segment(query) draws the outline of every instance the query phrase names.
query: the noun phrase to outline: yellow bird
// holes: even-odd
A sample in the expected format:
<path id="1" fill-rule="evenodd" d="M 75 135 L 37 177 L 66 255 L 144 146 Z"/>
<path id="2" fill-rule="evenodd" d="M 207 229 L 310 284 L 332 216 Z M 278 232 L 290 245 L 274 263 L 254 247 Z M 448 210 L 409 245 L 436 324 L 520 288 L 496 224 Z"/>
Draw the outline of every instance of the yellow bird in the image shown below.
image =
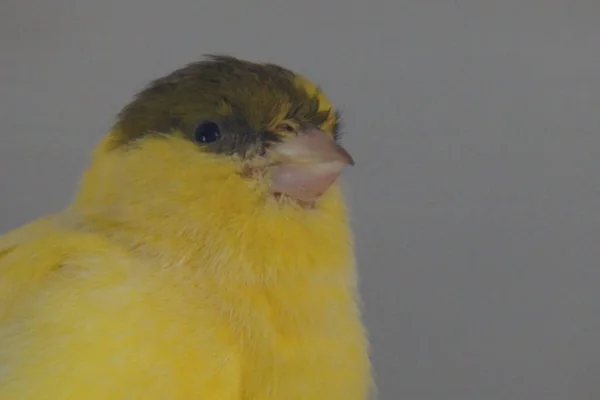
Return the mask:
<path id="1" fill-rule="evenodd" d="M 122 110 L 110 132 L 97 147 L 72 204 L 60 212 L 35 221 L 0 238 L 0 400 L 190 399 L 215 400 L 365 400 L 373 390 L 367 338 L 361 319 L 352 236 L 338 178 L 353 158 L 339 145 L 339 115 L 319 88 L 307 79 L 283 67 L 224 56 L 210 56 L 152 82 Z"/>

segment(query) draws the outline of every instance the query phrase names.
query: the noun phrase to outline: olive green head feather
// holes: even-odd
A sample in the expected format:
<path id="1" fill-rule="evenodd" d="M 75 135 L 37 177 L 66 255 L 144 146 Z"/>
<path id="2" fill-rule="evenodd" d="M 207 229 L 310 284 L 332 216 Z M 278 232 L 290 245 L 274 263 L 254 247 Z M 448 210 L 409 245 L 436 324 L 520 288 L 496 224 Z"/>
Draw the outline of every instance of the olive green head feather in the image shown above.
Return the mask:
<path id="1" fill-rule="evenodd" d="M 150 83 L 134 100 L 121 111 L 114 128 L 111 148 L 118 148 L 133 143 L 150 135 L 182 135 L 205 146 L 209 151 L 226 154 L 236 154 L 243 157 L 262 149 L 270 143 L 279 141 L 278 131 L 300 129 L 310 126 L 323 128 L 326 121 L 329 126 L 328 130 L 337 140 L 339 136 L 340 114 L 331 108 L 324 108 L 324 97 L 319 88 L 310 92 L 299 80 L 299 75 L 278 65 L 253 63 L 228 56 L 210 55 L 204 60 L 190 64 Z"/>

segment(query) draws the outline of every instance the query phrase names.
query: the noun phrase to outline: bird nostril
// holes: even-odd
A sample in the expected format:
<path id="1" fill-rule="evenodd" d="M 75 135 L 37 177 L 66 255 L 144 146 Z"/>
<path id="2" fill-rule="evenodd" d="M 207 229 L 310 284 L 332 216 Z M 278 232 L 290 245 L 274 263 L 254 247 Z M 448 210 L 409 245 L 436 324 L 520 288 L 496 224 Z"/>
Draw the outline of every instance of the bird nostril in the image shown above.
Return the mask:
<path id="1" fill-rule="evenodd" d="M 280 123 L 282 124 L 278 124 L 275 128 L 275 130 L 279 132 L 294 133 L 296 132 L 296 130 L 291 124 L 285 123 Z"/>

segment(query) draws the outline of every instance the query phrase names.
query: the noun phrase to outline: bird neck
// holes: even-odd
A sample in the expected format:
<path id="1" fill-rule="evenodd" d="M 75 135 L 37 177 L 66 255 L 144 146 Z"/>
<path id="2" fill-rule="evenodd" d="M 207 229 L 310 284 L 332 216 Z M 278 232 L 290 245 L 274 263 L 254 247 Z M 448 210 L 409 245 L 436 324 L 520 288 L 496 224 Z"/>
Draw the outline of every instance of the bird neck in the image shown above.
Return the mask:
<path id="1" fill-rule="evenodd" d="M 339 187 L 334 186 L 314 209 L 306 209 L 294 204 L 283 204 L 249 191 L 247 185 L 230 178 L 227 183 L 212 181 L 201 188 L 201 176 L 194 183 L 199 192 L 190 193 L 191 182 L 187 182 L 185 173 L 164 170 L 172 167 L 145 161 L 145 155 L 152 156 L 151 152 L 129 155 L 107 154 L 96 158 L 81 180 L 80 189 L 70 210 L 77 217 L 79 228 L 99 233 L 139 256 L 158 261 L 162 264 L 178 265 L 191 271 L 201 271 L 220 279 L 224 278 L 244 281 L 266 282 L 276 279 L 311 277 L 315 274 L 352 277 L 354 265 L 353 244 L 345 207 Z M 179 176 L 182 180 L 173 180 L 172 176 Z"/>

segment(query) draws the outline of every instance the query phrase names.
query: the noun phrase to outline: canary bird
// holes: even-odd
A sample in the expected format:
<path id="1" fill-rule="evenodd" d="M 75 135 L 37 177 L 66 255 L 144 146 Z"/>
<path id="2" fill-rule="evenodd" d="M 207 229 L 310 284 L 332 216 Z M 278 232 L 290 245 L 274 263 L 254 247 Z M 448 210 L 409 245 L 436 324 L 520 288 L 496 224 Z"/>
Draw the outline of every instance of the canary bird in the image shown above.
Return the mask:
<path id="1" fill-rule="evenodd" d="M 340 144 L 340 115 L 318 86 L 303 76 L 278 65 L 244 60 L 226 55 L 208 55 L 148 84 L 121 110 L 111 128 L 95 149 L 72 202 L 61 211 L 41 218 L 0 237 L 0 400 L 134 399 L 277 400 L 364 400 L 373 390 L 368 340 L 361 316 L 351 228 L 338 177 L 354 160 Z"/>

